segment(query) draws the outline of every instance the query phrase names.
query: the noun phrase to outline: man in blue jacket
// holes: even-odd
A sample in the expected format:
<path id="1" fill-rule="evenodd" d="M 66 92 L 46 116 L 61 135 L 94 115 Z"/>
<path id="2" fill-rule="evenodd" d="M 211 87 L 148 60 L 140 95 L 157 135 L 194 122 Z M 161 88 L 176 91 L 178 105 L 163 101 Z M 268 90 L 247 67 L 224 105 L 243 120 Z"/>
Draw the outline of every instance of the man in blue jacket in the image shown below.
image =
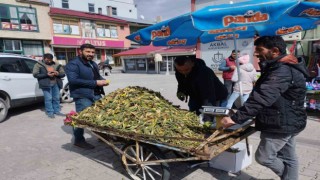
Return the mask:
<path id="1" fill-rule="evenodd" d="M 103 86 L 107 86 L 108 84 L 105 79 L 100 76 L 98 66 L 93 60 L 95 53 L 95 47 L 90 44 L 83 44 L 80 48 L 80 55 L 74 59 L 69 62 L 66 66 L 66 73 L 68 78 L 70 89 L 71 97 L 73 97 L 75 102 L 76 111 L 79 112 L 86 108 L 90 106 L 96 101 L 100 99 L 104 93 Z M 74 141 L 74 145 L 81 148 L 88 149 L 93 149 L 94 146 L 86 142 L 84 136 L 84 129 L 80 128 L 73 128 Z"/>

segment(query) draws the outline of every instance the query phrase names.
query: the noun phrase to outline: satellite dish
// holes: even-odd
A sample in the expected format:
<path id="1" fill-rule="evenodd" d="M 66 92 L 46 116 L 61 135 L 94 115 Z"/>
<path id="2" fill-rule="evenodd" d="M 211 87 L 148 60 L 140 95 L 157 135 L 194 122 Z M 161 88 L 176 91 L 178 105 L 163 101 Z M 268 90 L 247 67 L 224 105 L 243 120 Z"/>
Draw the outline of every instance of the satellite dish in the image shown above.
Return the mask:
<path id="1" fill-rule="evenodd" d="M 142 15 L 140 15 L 140 18 L 144 20 L 146 18 Z"/>

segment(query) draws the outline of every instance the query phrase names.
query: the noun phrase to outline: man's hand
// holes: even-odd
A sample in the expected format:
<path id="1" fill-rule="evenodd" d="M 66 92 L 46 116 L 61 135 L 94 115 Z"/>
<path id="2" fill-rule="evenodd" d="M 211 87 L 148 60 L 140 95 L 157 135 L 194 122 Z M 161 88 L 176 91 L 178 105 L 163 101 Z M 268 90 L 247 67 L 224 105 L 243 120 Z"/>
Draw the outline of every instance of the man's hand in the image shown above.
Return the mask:
<path id="1" fill-rule="evenodd" d="M 235 70 L 236 66 L 230 66 L 231 71 L 232 70 Z"/>
<path id="2" fill-rule="evenodd" d="M 177 96 L 179 100 L 184 101 L 186 97 L 186 95 L 185 94 L 181 92 L 177 92 L 176 96 Z"/>
<path id="3" fill-rule="evenodd" d="M 221 123 L 223 128 L 227 128 L 235 124 L 237 124 L 229 117 L 225 117 L 221 119 Z"/>
<path id="4" fill-rule="evenodd" d="M 57 71 L 53 71 L 53 74 L 56 76 L 60 75 L 59 74 L 59 72 Z"/>
<path id="5" fill-rule="evenodd" d="M 96 82 L 97 86 L 105 86 L 109 85 L 110 82 L 106 81 L 108 80 L 97 80 Z"/>
<path id="6" fill-rule="evenodd" d="M 54 77 L 55 76 L 54 72 L 51 71 L 46 74 L 50 77 Z"/>

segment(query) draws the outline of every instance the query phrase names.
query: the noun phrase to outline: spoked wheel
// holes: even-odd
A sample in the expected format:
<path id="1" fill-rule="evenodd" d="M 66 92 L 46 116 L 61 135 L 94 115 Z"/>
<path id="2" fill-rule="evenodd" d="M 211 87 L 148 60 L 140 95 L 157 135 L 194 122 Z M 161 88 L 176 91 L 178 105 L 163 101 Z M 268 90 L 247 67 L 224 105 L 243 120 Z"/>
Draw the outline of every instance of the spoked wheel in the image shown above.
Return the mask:
<path id="1" fill-rule="evenodd" d="M 161 152 L 155 147 L 150 145 L 144 144 L 139 144 L 138 152 L 137 153 L 136 143 L 130 143 L 126 145 L 122 148 L 122 149 L 124 153 L 122 156 L 122 162 L 127 172 L 132 179 L 137 180 L 168 180 L 170 177 L 170 171 L 168 163 L 158 163 L 138 164 L 131 160 L 124 155 L 125 154 L 134 159 L 136 159 L 138 153 L 139 155 L 138 157 L 141 162 L 155 161 L 154 160 L 164 159 L 164 158 Z"/>

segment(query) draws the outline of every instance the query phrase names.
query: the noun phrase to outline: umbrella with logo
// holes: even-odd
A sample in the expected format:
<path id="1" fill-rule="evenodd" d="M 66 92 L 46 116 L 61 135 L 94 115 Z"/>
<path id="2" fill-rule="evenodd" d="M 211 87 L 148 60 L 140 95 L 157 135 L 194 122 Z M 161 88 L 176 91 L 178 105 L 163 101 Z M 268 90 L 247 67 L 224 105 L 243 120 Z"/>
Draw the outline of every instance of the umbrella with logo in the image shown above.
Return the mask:
<path id="1" fill-rule="evenodd" d="M 252 0 L 244 2 L 232 4 L 224 4 L 206 7 L 197 11 L 179 16 L 156 24 L 140 30 L 128 36 L 127 39 L 134 41 L 143 45 L 147 45 L 151 43 L 155 46 L 188 46 L 197 44 L 198 42 L 205 43 L 220 40 L 247 38 L 252 37 L 257 34 L 261 36 L 268 35 L 283 35 L 316 28 L 320 15 L 320 3 L 304 2 L 296 0 Z"/>
<path id="2" fill-rule="evenodd" d="M 232 4 L 225 4 L 209 6 L 194 12 L 182 15 L 159 23 L 140 30 L 126 37 L 128 39 L 134 41 L 143 45 L 147 45 L 151 43 L 155 46 L 187 46 L 194 45 L 200 42 L 205 43 L 223 40 L 233 39 L 236 48 L 236 39 L 249 38 L 257 35 L 261 36 L 270 35 L 284 35 L 302 31 L 316 28 L 320 17 L 320 4 L 295 0 L 251 0 L 249 1 Z M 238 74 L 240 72 L 238 63 L 237 63 Z M 240 84 L 241 84 L 240 74 L 238 75 Z M 241 87 L 240 94 L 242 94 Z"/>

